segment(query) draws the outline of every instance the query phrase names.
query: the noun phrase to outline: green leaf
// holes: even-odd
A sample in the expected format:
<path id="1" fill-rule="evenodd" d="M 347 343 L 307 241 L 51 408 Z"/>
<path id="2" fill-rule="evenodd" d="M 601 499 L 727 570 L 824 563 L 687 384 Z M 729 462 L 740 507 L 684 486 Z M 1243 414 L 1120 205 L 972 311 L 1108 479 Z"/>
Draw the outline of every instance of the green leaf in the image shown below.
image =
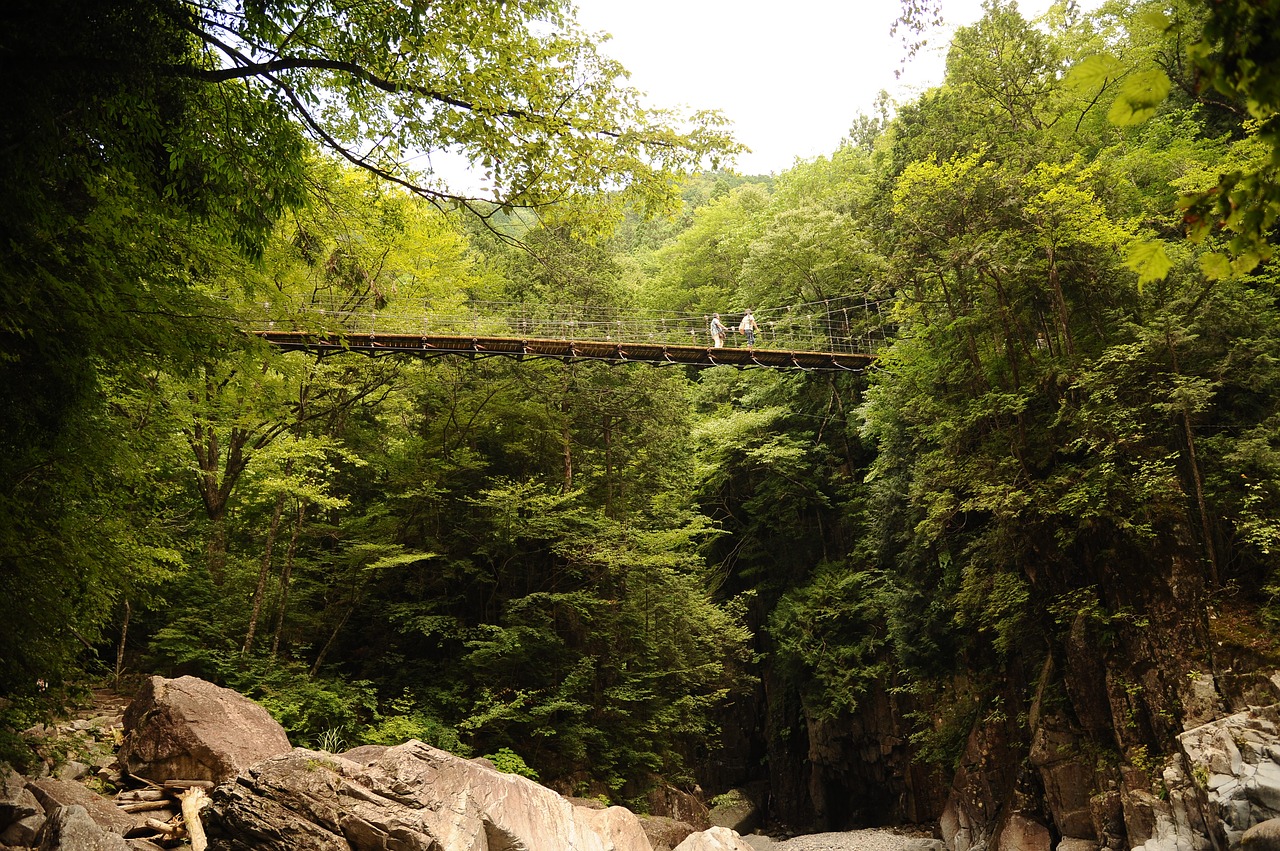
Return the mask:
<path id="1" fill-rule="evenodd" d="M 439 553 L 425 552 L 409 552 L 381 558 L 367 566 L 367 570 L 381 570 L 387 568 L 413 564 L 430 559 L 439 557 Z"/>
<path id="2" fill-rule="evenodd" d="M 1138 20 L 1144 25 L 1159 32 L 1165 32 L 1170 28 L 1173 22 L 1171 18 L 1161 9 L 1148 9 L 1138 14 Z"/>
<path id="3" fill-rule="evenodd" d="M 1232 261 L 1231 266 L 1232 272 L 1237 275 L 1241 275 L 1248 274 L 1261 262 L 1261 258 L 1258 254 L 1251 251 L 1246 251 Z"/>
<path id="4" fill-rule="evenodd" d="M 1154 114 L 1157 108 L 1167 97 L 1171 84 L 1166 74 L 1158 68 L 1133 74 L 1125 82 L 1119 95 L 1108 113 L 1109 120 L 1118 126 L 1133 126 L 1144 122 Z"/>
<path id="5" fill-rule="evenodd" d="M 1205 277 L 1211 280 L 1222 280 L 1232 276 L 1231 262 L 1226 255 L 1218 253 L 1203 254 L 1199 259 L 1199 265 Z"/>
<path id="6" fill-rule="evenodd" d="M 1168 273 L 1172 266 L 1163 243 L 1156 240 L 1134 242 L 1130 247 L 1126 260 L 1126 266 L 1138 274 L 1138 284 L 1140 289 L 1144 284 L 1163 279 Z"/>
<path id="7" fill-rule="evenodd" d="M 1094 90 L 1102 87 L 1110 80 L 1118 78 L 1124 71 L 1124 64 L 1111 54 L 1102 53 L 1090 56 L 1073 66 L 1068 73 L 1065 80 L 1067 85 L 1078 90 Z"/>

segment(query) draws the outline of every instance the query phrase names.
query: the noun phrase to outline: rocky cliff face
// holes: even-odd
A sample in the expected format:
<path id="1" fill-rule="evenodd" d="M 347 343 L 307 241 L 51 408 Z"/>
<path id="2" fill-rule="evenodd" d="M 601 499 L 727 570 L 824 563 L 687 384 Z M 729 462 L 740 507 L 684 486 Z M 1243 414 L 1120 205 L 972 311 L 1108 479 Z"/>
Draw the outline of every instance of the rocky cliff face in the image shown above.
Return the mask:
<path id="1" fill-rule="evenodd" d="M 1164 550 L 1109 563 L 1094 555 L 1095 576 L 1082 565 L 1070 577 L 1028 568 L 1027 575 L 1040 599 L 1081 600 L 1030 632 L 1035 639 L 980 675 L 955 671 L 948 697 L 982 691 L 967 722 L 958 759 L 942 767 L 922 765 L 911 737 L 921 718 L 960 718 L 954 707 L 886 687 L 865 696 L 856 716 L 821 720 L 768 674 L 761 726 L 770 741 L 768 820 L 799 832 L 935 820 L 949 851 L 1129 851 L 1218 851 L 1233 846 L 1247 828 L 1277 814 L 1273 778 L 1280 778 L 1280 749 L 1271 712 L 1251 708 L 1280 702 L 1280 677 L 1269 676 L 1277 665 L 1272 639 L 1247 610 L 1208 602 L 1203 565 L 1186 543 L 1172 540 Z"/>

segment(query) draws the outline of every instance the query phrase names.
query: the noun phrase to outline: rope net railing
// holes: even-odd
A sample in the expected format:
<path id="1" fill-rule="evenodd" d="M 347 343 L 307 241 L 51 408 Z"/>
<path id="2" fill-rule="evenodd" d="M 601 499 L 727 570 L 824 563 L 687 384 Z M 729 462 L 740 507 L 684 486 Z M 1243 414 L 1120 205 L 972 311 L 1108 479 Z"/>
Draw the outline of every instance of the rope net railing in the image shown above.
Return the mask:
<path id="1" fill-rule="evenodd" d="M 351 307 L 339 299 L 279 300 L 259 302 L 255 314 L 246 318 L 250 331 L 296 331 L 354 336 L 401 335 L 487 337 L 590 341 L 712 347 L 709 313 L 670 313 L 580 305 L 559 305 L 496 301 L 471 301 L 456 305 L 433 304 L 430 300 L 398 300 L 379 310 Z M 845 297 L 786 307 L 755 310 L 757 348 L 836 353 L 873 353 L 887 344 L 888 321 L 878 300 Z M 744 312 L 721 312 L 721 322 L 731 330 L 726 346 L 746 346 L 746 337 L 737 331 Z"/>

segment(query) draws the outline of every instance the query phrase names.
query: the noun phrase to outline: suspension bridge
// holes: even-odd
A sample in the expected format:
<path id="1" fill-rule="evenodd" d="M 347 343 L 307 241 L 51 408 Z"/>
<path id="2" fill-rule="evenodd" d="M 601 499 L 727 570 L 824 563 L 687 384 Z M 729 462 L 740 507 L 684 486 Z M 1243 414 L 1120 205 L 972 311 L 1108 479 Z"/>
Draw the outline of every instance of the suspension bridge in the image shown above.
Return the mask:
<path id="1" fill-rule="evenodd" d="M 356 352 L 374 356 L 548 358 L 662 365 L 758 367 L 815 371 L 862 371 L 868 367 L 888 341 L 880 302 L 860 297 L 828 300 L 754 312 L 758 329 L 753 347 L 737 329 L 743 313 L 721 313 L 721 320 L 731 331 L 723 348 L 714 346 L 709 330 L 710 314 L 652 312 L 595 307 L 478 301 L 449 305 L 401 301 L 377 311 L 337 300 L 263 302 L 246 329 L 277 348 L 321 353 Z"/>

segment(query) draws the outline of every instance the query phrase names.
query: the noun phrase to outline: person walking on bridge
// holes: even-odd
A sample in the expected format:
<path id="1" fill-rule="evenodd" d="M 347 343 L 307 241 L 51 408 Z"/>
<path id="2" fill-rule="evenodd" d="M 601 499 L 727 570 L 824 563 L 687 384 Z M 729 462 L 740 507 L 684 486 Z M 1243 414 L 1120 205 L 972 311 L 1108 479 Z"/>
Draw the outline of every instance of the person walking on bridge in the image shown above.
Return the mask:
<path id="1" fill-rule="evenodd" d="M 714 313 L 709 328 L 714 347 L 718 348 L 722 348 L 728 333 L 727 327 L 722 323 L 720 314 Z"/>
<path id="2" fill-rule="evenodd" d="M 739 331 L 746 336 L 746 340 L 748 348 L 753 348 L 755 344 L 758 325 L 755 320 L 751 309 L 747 309 L 739 325 Z"/>

